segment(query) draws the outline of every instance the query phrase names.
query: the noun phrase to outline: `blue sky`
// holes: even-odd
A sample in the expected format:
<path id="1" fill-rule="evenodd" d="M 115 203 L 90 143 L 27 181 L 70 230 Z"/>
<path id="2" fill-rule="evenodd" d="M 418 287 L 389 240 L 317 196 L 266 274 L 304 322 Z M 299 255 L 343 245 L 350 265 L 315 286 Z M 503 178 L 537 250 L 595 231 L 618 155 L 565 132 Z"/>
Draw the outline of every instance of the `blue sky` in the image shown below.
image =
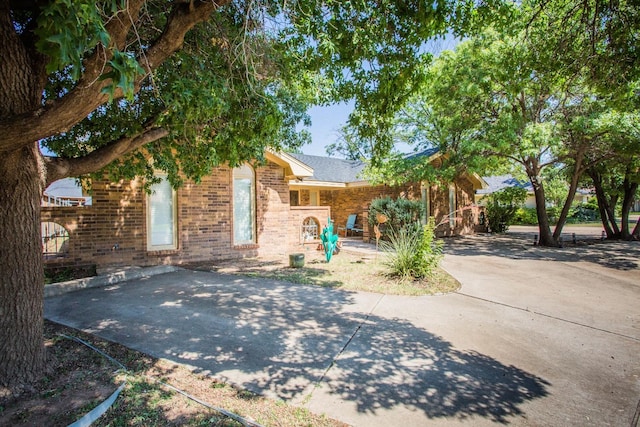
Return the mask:
<path id="1" fill-rule="evenodd" d="M 308 111 L 312 121 L 312 126 L 306 129 L 311 133 L 312 143 L 304 146 L 301 149 L 304 154 L 313 155 L 326 156 L 325 146 L 336 141 L 338 137 L 338 131 L 346 122 L 350 113 L 353 109 L 353 103 L 345 104 L 344 103 L 325 107 L 313 107 Z"/>

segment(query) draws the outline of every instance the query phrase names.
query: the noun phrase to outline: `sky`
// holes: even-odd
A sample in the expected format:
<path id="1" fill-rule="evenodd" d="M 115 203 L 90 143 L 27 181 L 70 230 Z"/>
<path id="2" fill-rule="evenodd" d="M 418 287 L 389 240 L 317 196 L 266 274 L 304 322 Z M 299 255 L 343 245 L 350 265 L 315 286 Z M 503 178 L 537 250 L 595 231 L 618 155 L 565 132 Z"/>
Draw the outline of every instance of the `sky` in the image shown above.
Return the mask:
<path id="1" fill-rule="evenodd" d="M 326 145 L 333 143 L 338 139 L 338 131 L 347 121 L 349 115 L 353 109 L 353 103 L 342 103 L 324 107 L 312 107 L 309 111 L 312 123 L 311 127 L 307 128 L 311 135 L 312 143 L 301 147 L 301 151 L 305 154 L 310 155 L 327 156 L 325 149 Z"/>

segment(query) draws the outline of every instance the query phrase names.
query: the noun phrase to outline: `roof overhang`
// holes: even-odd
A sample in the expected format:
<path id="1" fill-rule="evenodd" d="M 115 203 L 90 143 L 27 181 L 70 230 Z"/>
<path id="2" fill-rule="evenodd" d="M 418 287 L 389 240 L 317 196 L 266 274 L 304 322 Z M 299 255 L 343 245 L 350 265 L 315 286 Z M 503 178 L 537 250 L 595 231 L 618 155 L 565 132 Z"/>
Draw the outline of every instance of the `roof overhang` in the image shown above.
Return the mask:
<path id="1" fill-rule="evenodd" d="M 467 174 L 468 179 L 470 180 L 473 185 L 474 190 L 485 189 L 489 188 L 489 184 L 479 175 L 475 173 L 471 173 L 473 174 Z"/>
<path id="2" fill-rule="evenodd" d="M 304 188 L 327 189 L 342 189 L 364 187 L 370 186 L 370 183 L 366 181 L 360 181 L 347 183 L 339 182 L 320 181 L 309 179 L 303 180 L 291 180 L 289 184 L 291 188 Z"/>
<path id="3" fill-rule="evenodd" d="M 287 153 L 279 152 L 275 152 L 271 150 L 266 150 L 265 155 L 266 159 L 282 167 L 285 172 L 285 179 L 290 180 L 308 178 L 313 176 L 313 169 Z"/>

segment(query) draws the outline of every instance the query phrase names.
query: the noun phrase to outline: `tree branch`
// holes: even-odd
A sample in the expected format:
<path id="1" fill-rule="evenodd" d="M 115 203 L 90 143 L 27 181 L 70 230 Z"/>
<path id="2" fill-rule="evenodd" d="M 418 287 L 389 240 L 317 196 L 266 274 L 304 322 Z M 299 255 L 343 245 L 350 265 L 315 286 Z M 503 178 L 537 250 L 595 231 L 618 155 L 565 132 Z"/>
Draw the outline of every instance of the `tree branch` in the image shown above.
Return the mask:
<path id="1" fill-rule="evenodd" d="M 47 168 L 47 185 L 59 179 L 67 177 L 74 177 L 98 171 L 120 157 L 137 149 L 148 143 L 155 141 L 168 135 L 167 129 L 154 127 L 147 130 L 141 134 L 134 137 L 124 137 L 98 149 L 82 157 L 74 158 L 45 157 L 45 164 Z"/>
<path id="2" fill-rule="evenodd" d="M 49 136 L 64 132 L 86 117 L 99 106 L 108 101 L 108 95 L 101 92 L 104 87 L 110 83 L 109 79 L 101 81 L 97 78 L 103 74 L 107 53 L 102 46 L 98 46 L 94 54 L 85 61 L 85 72 L 75 88 L 63 97 L 43 107 L 25 114 L 0 120 L 0 152 L 13 150 Z M 146 71 L 146 75 L 138 77 L 135 83 L 135 90 L 138 91 L 142 81 L 182 46 L 185 34 L 199 23 L 207 20 L 213 12 L 231 0 L 218 0 L 185 3 L 180 1 L 175 3 L 163 32 L 138 60 L 141 65 Z M 144 2 L 140 0 L 129 0 L 127 12 L 131 16 L 125 16 L 122 12 L 106 26 L 116 47 L 122 46 Z M 123 93 L 119 90 L 115 93 L 116 98 L 121 97 Z"/>

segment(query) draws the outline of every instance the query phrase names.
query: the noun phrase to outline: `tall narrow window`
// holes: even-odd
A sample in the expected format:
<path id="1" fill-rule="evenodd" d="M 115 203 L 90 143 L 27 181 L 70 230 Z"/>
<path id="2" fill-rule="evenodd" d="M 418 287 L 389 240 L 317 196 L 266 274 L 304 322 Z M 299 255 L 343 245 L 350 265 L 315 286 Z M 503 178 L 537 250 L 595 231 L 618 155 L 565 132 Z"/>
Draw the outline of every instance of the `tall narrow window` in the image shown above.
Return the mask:
<path id="1" fill-rule="evenodd" d="M 290 206 L 299 206 L 300 204 L 299 190 L 291 190 L 290 193 Z"/>
<path id="2" fill-rule="evenodd" d="M 424 212 L 422 220 L 422 225 L 427 224 L 430 217 L 430 205 L 429 182 L 424 181 L 421 186 L 421 196 L 424 209 Z"/>
<path id="3" fill-rule="evenodd" d="M 247 165 L 244 165 L 234 169 L 233 174 L 233 214 L 234 244 L 246 244 L 255 243 L 255 177 L 253 169 Z"/>
<path id="4" fill-rule="evenodd" d="M 455 227 L 456 205 L 456 191 L 455 184 L 451 184 L 449 187 L 449 223 L 451 227 Z"/>
<path id="5" fill-rule="evenodd" d="M 315 191 L 311 190 L 310 193 L 310 203 L 309 201 L 310 206 L 319 206 L 319 191 Z"/>
<path id="6" fill-rule="evenodd" d="M 148 246 L 148 250 L 168 250 L 177 248 L 176 196 L 175 193 L 165 175 L 161 175 L 161 182 L 151 185 L 151 193 L 148 197 L 147 212 Z"/>

